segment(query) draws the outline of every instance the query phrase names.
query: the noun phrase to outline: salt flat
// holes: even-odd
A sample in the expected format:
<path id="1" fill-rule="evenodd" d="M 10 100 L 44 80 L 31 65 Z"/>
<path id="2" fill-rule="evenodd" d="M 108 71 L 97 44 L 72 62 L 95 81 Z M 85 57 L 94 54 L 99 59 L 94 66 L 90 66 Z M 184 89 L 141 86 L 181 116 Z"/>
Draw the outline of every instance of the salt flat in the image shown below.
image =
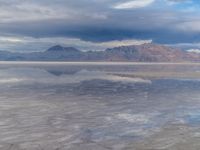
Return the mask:
<path id="1" fill-rule="evenodd" d="M 128 64 L 120 63 L 84 63 L 63 63 L 17 62 L 0 62 L 0 145 L 0 149 L 23 150 L 84 150 L 93 149 L 104 150 L 108 149 L 125 150 L 169 149 L 170 150 L 187 148 L 192 150 L 198 147 L 200 120 L 200 102 L 199 98 L 200 83 L 199 76 L 200 66 L 195 64 L 180 65 L 164 64 L 157 65 L 136 64 L 132 63 Z M 195 78 L 188 73 L 195 74 Z M 186 74 L 183 79 L 183 74 Z"/>

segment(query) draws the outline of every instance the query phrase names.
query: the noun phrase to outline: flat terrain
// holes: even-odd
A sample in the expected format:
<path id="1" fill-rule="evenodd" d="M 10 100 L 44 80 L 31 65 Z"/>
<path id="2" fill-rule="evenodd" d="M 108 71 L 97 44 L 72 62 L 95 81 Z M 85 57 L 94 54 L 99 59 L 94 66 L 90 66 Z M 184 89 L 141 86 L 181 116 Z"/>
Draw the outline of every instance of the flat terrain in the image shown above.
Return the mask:
<path id="1" fill-rule="evenodd" d="M 5 150 L 107 150 L 194 150 L 199 149 L 200 130 L 200 73 L 200 65 L 191 63 L 183 64 L 154 63 L 150 64 L 142 63 L 93 63 L 71 62 L 67 63 L 59 62 L 0 62 L 0 149 Z"/>

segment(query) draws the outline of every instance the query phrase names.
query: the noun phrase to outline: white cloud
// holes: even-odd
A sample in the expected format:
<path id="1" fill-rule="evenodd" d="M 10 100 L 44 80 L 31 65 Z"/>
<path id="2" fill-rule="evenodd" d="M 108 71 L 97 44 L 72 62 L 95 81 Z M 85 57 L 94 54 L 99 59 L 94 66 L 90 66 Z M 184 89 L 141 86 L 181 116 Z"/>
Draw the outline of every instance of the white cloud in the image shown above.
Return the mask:
<path id="1" fill-rule="evenodd" d="M 195 20 L 193 21 L 188 21 L 180 23 L 177 25 L 176 24 L 177 29 L 181 30 L 185 32 L 200 32 L 200 21 L 199 20 Z"/>
<path id="2" fill-rule="evenodd" d="M 114 47 L 122 46 L 135 45 L 140 45 L 146 43 L 150 43 L 153 41 L 151 40 L 137 40 L 133 39 L 131 40 L 124 40 L 120 41 L 116 40 L 112 41 L 99 43 L 99 45 L 109 48 Z"/>
<path id="3" fill-rule="evenodd" d="M 190 0 L 164 0 L 168 3 L 166 4 L 172 5 L 180 3 L 192 3 L 192 1 Z"/>
<path id="4" fill-rule="evenodd" d="M 58 0 L 60 1 L 44 0 L 41 1 L 37 0 L 15 0 L 3 2 L 5 1 L 1 0 L 0 1 L 0 19 L 1 23 L 9 23 L 18 22 L 16 23 L 22 22 L 22 23 L 35 21 L 54 20 L 52 21 L 59 20 L 64 20 L 68 22 L 72 21 L 73 20 L 79 21 L 88 19 L 99 20 L 103 20 L 107 19 L 107 15 L 105 11 L 100 11 L 100 12 L 91 8 L 87 8 L 85 3 L 83 2 L 72 2 L 72 0 Z M 92 4 L 99 4 L 97 0 L 96 3 L 92 2 L 94 3 Z M 87 0 L 83 0 L 88 3 Z M 81 8 L 79 7 L 82 6 Z"/>
<path id="5" fill-rule="evenodd" d="M 23 52 L 39 51 L 43 51 L 54 45 L 58 45 L 57 44 L 64 46 L 68 46 L 75 47 L 79 49 L 84 51 L 93 50 L 98 50 L 96 51 L 104 50 L 107 48 L 117 47 L 119 46 L 136 45 L 140 45 L 146 43 L 150 43 L 153 41 L 151 40 L 138 40 L 134 39 L 126 40 L 122 40 L 120 41 L 116 40 L 105 42 L 96 42 L 84 41 L 77 38 L 58 37 L 44 38 L 39 38 L 27 37 L 11 35 L 9 36 L 0 36 L 0 50 L 16 51 Z"/>
<path id="6" fill-rule="evenodd" d="M 1 23 L 5 23 L 25 21 L 38 21 L 52 19 L 73 19 L 78 13 L 74 10 L 70 8 L 65 9 L 61 6 L 52 5 L 48 5 L 42 4 L 36 1 L 37 2 L 29 1 L 20 1 L 22 2 L 17 1 L 12 3 L 9 3 L 5 5 L 1 5 L 2 2 L 0 0 L 0 17 Z"/>
<path id="7" fill-rule="evenodd" d="M 153 3 L 155 0 L 133 0 L 135 1 L 131 1 L 120 3 L 114 6 L 115 9 L 131 9 L 132 7 L 132 9 L 136 8 L 140 8 L 145 7 Z"/>
<path id="8" fill-rule="evenodd" d="M 197 53 L 200 54 L 200 49 L 191 49 L 187 50 L 187 52 Z"/>
<path id="9" fill-rule="evenodd" d="M 0 42 L 14 43 L 18 43 L 23 42 L 23 40 L 19 38 L 13 37 L 6 37 L 0 36 Z"/>

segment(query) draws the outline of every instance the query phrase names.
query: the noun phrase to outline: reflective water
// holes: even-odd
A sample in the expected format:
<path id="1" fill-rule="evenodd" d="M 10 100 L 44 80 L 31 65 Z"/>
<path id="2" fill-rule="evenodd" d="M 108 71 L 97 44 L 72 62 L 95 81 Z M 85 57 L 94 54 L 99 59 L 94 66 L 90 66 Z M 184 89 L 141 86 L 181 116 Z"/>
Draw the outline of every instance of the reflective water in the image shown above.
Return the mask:
<path id="1" fill-rule="evenodd" d="M 200 148 L 198 140 L 200 141 L 200 78 L 199 74 L 200 70 L 200 65 L 192 64 L 158 64 L 110 64 L 102 63 L 98 64 L 64 63 L 53 64 L 43 63 L 33 64 L 29 63 L 11 64 L 6 64 L 2 63 L 0 66 L 0 149 L 5 150 L 89 150 L 101 150 L 110 149 L 123 150 L 130 149 L 134 150 L 173 149 L 185 149 L 181 145 L 187 145 L 190 150 Z"/>

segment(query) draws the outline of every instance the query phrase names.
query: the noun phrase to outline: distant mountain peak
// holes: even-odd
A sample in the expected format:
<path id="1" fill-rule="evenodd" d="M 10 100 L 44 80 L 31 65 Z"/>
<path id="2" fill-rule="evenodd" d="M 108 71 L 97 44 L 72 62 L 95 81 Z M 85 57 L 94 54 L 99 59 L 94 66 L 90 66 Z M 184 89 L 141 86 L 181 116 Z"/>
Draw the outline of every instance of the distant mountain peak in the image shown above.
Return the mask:
<path id="1" fill-rule="evenodd" d="M 180 49 L 176 48 L 169 47 L 165 45 L 150 43 L 145 43 L 147 44 L 137 45 L 123 46 L 111 48 L 107 49 L 103 51 L 95 51 L 87 52 L 81 51 L 73 47 L 65 47 L 58 45 L 56 45 L 50 48 L 44 52 L 32 53 L 21 53 L 1 52 L 0 50 L 0 60 L 12 60 L 35 61 L 119 61 L 142 62 L 184 62 L 188 61 L 193 62 L 200 62 L 200 53 L 194 53 L 194 51 L 194 50 L 187 52 L 189 51 L 184 51 Z M 195 52 L 197 52 L 197 50 L 195 50 Z"/>
<path id="2" fill-rule="evenodd" d="M 51 47 L 46 51 L 49 52 L 79 52 L 81 51 L 73 47 L 65 47 L 58 45 L 56 45 Z"/>
<path id="3" fill-rule="evenodd" d="M 61 51 L 65 48 L 59 45 L 56 45 L 51 47 L 46 51 Z"/>

